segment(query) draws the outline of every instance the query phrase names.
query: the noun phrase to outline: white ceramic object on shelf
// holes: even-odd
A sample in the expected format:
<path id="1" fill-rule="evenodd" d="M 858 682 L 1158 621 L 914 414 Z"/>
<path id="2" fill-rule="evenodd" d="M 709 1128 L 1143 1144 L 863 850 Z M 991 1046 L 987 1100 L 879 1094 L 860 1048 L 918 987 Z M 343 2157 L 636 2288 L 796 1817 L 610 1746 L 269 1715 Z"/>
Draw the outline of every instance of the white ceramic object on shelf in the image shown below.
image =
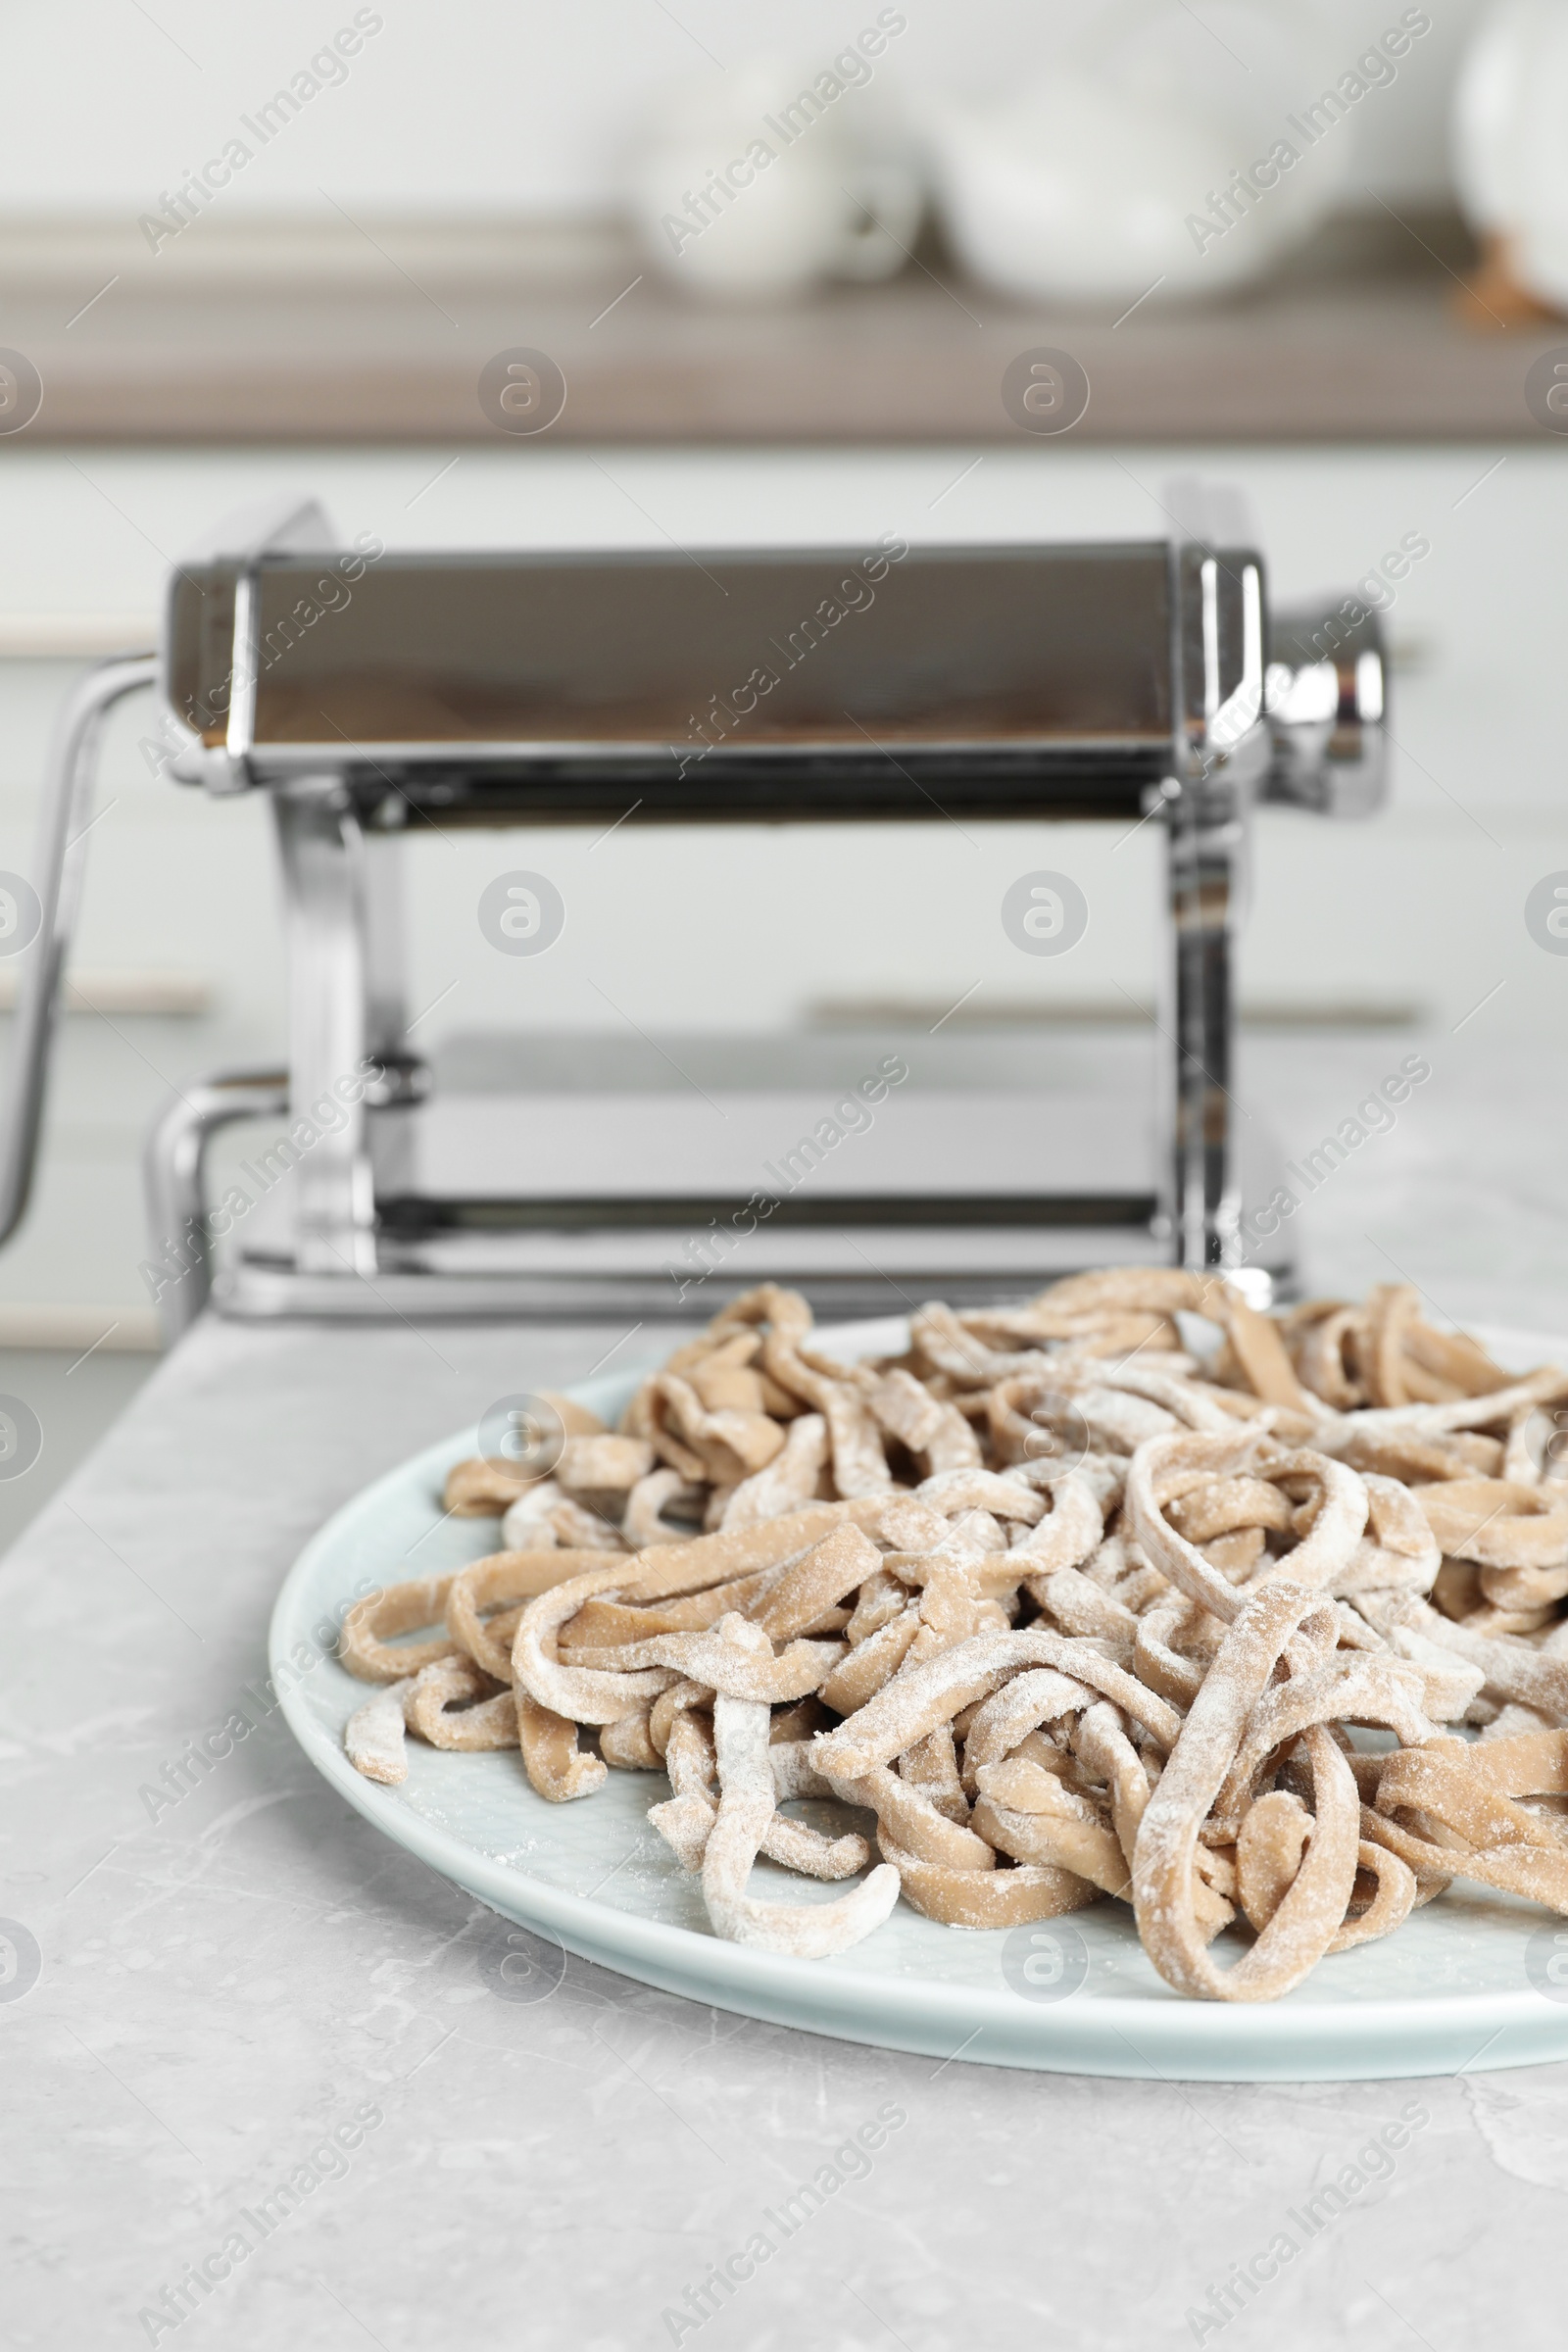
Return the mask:
<path id="1" fill-rule="evenodd" d="M 1465 56 L 1456 87 L 1454 121 L 1454 173 L 1461 204 L 1473 229 L 1495 246 L 1506 272 L 1531 295 L 1557 308 L 1568 309 L 1568 7 L 1563 0 L 1504 0 L 1487 13 Z"/>
<path id="2" fill-rule="evenodd" d="M 1277 23 L 1247 7 L 1207 10 L 1200 27 L 1177 0 L 1157 0 L 1082 36 L 1067 57 L 1022 89 L 989 106 L 928 101 L 924 121 L 942 214 L 958 256 L 977 278 L 1021 298 L 1132 302 L 1156 287 L 1159 300 L 1223 291 L 1264 276 L 1326 215 L 1346 177 L 1355 127 L 1345 121 L 1318 143 L 1287 128 L 1288 114 L 1320 88 L 1309 56 Z M 1208 35 L 1219 18 L 1227 21 L 1219 46 Z"/>
<path id="3" fill-rule="evenodd" d="M 905 265 L 924 205 L 918 176 L 879 127 L 881 119 L 867 100 L 870 62 L 852 49 L 819 73 L 798 73 L 767 60 L 733 68 L 718 87 L 691 91 L 662 106 L 638 147 L 628 179 L 633 220 L 648 256 L 671 281 L 694 293 L 721 299 L 790 298 L 828 278 L 873 280 L 889 277 Z M 855 81 L 847 58 L 857 59 L 866 80 Z"/>

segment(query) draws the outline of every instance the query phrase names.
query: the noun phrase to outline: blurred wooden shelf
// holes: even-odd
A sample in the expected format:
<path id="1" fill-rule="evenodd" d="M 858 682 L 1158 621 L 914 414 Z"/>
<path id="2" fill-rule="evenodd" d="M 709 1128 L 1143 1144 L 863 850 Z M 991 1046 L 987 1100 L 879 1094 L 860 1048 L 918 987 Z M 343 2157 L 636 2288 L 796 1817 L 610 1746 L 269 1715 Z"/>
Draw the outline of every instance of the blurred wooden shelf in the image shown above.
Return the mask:
<path id="1" fill-rule="evenodd" d="M 1546 441 L 1524 403 L 1524 374 L 1541 352 L 1568 345 L 1568 320 L 1474 329 L 1455 315 L 1471 257 L 1453 224 L 1390 220 L 1324 243 L 1258 294 L 1200 309 L 1142 305 L 1129 317 L 1021 305 L 966 283 L 934 249 L 890 286 L 836 289 L 789 308 L 702 308 L 666 289 L 609 238 L 587 246 L 577 269 L 529 271 L 524 244 L 503 268 L 492 248 L 467 275 L 439 252 L 406 271 L 387 230 L 365 270 L 339 285 L 303 270 L 290 287 L 273 271 L 128 268 L 81 310 L 93 276 L 85 254 L 50 278 L 0 265 L 1 341 L 25 353 L 42 375 L 45 400 L 24 443 L 508 442 L 478 405 L 478 371 L 497 351 L 523 345 L 547 352 L 567 378 L 566 409 L 547 435 L 515 447 L 585 443 L 1024 442 L 1001 402 L 1001 377 L 1009 361 L 1035 345 L 1067 349 L 1089 373 L 1089 413 L 1061 445 L 1191 442 Z"/>

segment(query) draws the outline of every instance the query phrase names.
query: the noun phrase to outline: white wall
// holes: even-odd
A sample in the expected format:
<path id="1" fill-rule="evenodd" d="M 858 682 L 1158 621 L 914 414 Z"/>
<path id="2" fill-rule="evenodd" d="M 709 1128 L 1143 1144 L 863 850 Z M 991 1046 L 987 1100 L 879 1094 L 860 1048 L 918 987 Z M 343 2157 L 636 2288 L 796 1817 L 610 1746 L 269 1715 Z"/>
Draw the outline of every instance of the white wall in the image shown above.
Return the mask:
<path id="1" fill-rule="evenodd" d="M 223 200 L 229 211 L 326 215 L 322 189 L 344 207 L 390 214 L 601 210 L 613 200 L 623 134 L 670 87 L 714 84 L 721 71 L 760 51 L 818 67 L 877 14 L 877 0 L 592 0 L 574 9 L 528 0 L 375 0 L 383 28 L 368 38 L 341 86 L 326 89 L 237 177 Z M 275 0 L 265 10 L 170 0 L 144 11 L 124 0 L 79 0 L 70 8 L 7 11 L 0 94 L 0 213 L 142 214 L 355 18 L 358 0 Z M 1027 69 L 1045 65 L 1089 13 L 1082 0 L 907 0 L 908 27 L 878 69 L 882 92 L 916 109 L 923 92 L 986 94 L 1014 88 Z M 1446 0 L 1395 84 L 1357 110 L 1358 176 L 1388 197 L 1432 197 L 1445 185 L 1447 87 L 1478 0 Z M 1278 0 L 1263 12 L 1303 27 L 1323 75 L 1343 72 L 1377 31 L 1399 21 L 1401 0 Z M 1242 87 L 1248 35 L 1226 0 L 1207 0 L 1189 31 L 1194 53 L 1220 82 Z"/>

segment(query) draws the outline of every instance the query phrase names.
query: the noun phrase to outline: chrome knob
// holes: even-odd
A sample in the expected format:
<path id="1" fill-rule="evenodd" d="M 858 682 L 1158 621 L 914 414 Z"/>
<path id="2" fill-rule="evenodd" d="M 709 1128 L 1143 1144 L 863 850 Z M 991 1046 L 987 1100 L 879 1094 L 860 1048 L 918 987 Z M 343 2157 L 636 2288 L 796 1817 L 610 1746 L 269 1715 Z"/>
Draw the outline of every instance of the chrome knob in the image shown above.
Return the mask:
<path id="1" fill-rule="evenodd" d="M 1264 681 L 1264 707 L 1273 739 L 1273 756 L 1263 798 L 1334 815 L 1366 816 L 1382 804 L 1386 785 L 1386 658 L 1379 615 L 1351 595 L 1331 606 L 1290 609 L 1274 615 Z"/>

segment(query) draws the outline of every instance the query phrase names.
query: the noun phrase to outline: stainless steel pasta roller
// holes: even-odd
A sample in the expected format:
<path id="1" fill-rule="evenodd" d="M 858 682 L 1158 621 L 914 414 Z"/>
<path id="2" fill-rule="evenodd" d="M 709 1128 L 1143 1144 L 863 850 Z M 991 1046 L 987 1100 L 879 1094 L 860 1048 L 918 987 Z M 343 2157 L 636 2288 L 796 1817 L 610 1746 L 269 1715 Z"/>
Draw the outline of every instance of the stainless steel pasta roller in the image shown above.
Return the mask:
<path id="1" fill-rule="evenodd" d="M 171 776 L 219 798 L 265 791 L 275 814 L 288 948 L 287 1066 L 208 1076 L 182 1089 L 149 1142 L 150 1286 L 174 1329 L 207 1298 L 225 1214 L 203 1179 L 207 1142 L 225 1123 L 266 1115 L 288 1130 L 251 1168 L 254 1215 L 229 1216 L 217 1296 L 228 1313 L 378 1316 L 708 1312 L 722 1290 L 776 1273 L 839 1311 L 1018 1293 L 1083 1263 L 1140 1257 L 1245 1270 L 1249 1184 L 1234 1104 L 1232 962 L 1251 808 L 1269 798 L 1338 815 L 1370 809 L 1383 792 L 1384 663 L 1377 617 L 1354 601 L 1270 620 L 1263 566 L 1231 501 L 1186 492 L 1169 538 L 1130 542 L 911 547 L 888 534 L 871 549 L 428 554 L 339 543 L 314 502 L 233 519 L 172 573 L 159 654 L 108 663 L 76 690 L 61 721 L 37 870 L 45 920 L 24 990 L 0 1201 L 0 1239 L 24 1206 L 101 724 L 120 696 L 155 683 L 176 726 Z M 1157 1102 L 1071 1099 L 1039 1041 L 932 1037 L 920 1049 L 939 1085 L 832 1164 L 790 1122 L 845 1072 L 845 1041 L 694 1045 L 698 1091 L 740 1082 L 723 1148 L 687 1148 L 667 1094 L 615 1091 L 626 1057 L 586 1043 L 564 1075 L 560 1041 L 493 1040 L 480 1078 L 432 1074 L 414 1048 L 403 982 L 401 874 L 411 837 L 429 830 L 779 823 L 928 824 L 1150 822 L 1163 835 L 1166 927 Z M 499 945 L 527 948 L 561 911 L 525 875 L 490 913 Z M 1070 912 L 1042 885 L 1021 919 L 1048 933 Z M 1277 1255 L 1251 1264 L 1260 1297 L 1289 1269 Z M 971 1090 L 956 1118 L 944 1068 Z"/>

